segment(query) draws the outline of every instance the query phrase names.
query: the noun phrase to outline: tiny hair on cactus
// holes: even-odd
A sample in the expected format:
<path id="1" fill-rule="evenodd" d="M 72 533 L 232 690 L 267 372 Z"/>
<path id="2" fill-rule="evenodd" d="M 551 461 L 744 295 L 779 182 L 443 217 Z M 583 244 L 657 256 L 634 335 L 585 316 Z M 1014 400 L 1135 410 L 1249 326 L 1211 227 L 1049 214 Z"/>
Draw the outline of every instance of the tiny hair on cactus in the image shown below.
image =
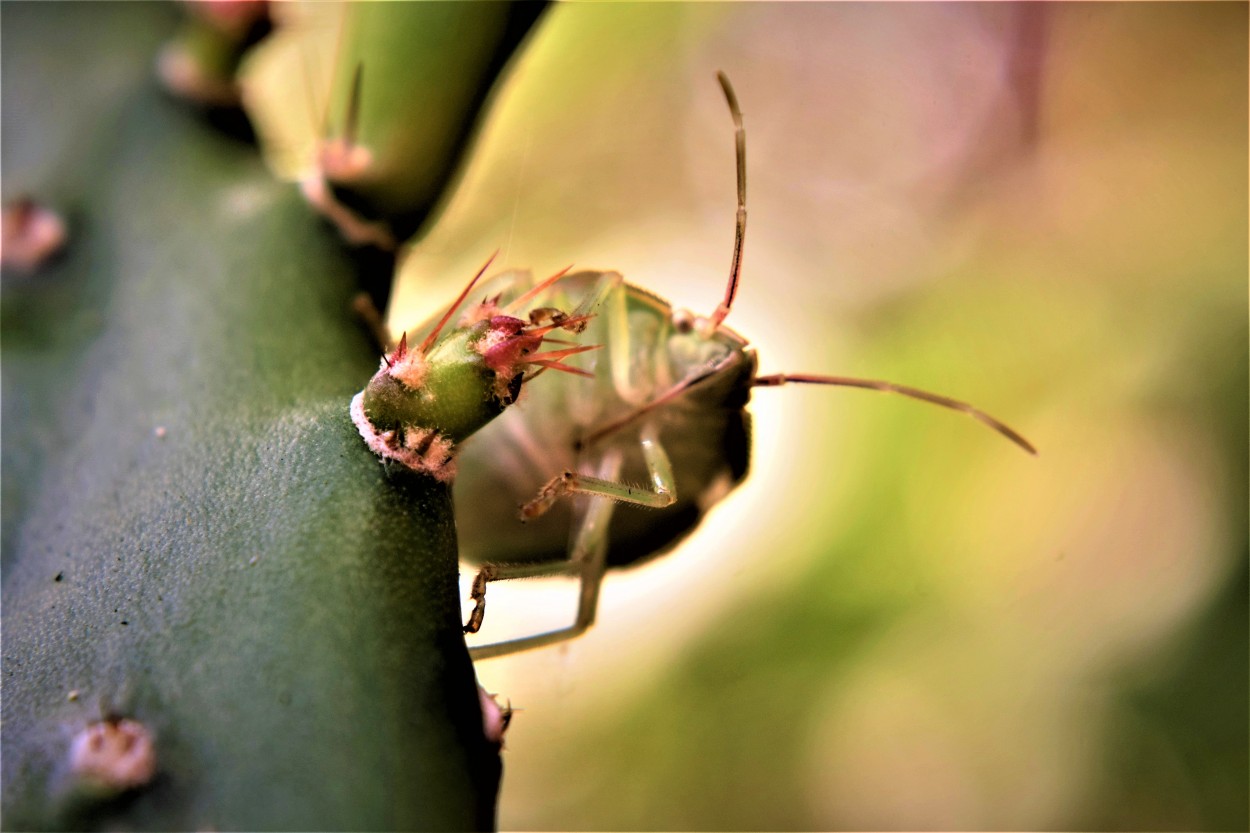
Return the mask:
<path id="1" fill-rule="evenodd" d="M 547 306 L 524 319 L 512 315 L 568 272 L 566 268 L 501 308 L 499 295 L 470 306 L 454 328 L 448 324 L 496 257 L 492 254 L 418 346 L 410 346 L 405 332 L 395 350 L 382 358 L 377 372 L 351 402 L 351 417 L 369 448 L 383 458 L 448 483 L 454 476 L 457 445 L 516 401 L 523 384 L 546 370 L 585 376 L 592 374 L 565 361 L 574 355 L 596 349 L 599 345 L 580 345 L 550 337 L 557 332 L 581 333 L 591 315 L 580 311 L 570 313 Z"/>

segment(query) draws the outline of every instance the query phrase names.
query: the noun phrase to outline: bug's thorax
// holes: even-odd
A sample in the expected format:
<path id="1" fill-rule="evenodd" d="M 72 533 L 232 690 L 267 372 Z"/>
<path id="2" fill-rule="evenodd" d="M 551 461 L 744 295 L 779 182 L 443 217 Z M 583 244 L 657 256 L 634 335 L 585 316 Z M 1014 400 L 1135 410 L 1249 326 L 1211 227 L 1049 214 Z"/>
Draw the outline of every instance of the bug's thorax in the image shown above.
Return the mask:
<path id="1" fill-rule="evenodd" d="M 616 379 L 609 408 L 601 398 L 593 419 L 578 419 L 579 430 L 571 438 L 575 451 L 586 459 L 616 447 L 629 456 L 635 455 L 640 432 L 650 425 L 683 445 L 692 433 L 698 442 L 720 449 L 714 438 L 720 436 L 726 421 L 737 419 L 749 400 L 756 369 L 756 356 L 735 333 L 717 333 L 710 339 L 695 330 L 680 332 L 671 327 L 662 336 L 642 348 L 631 363 L 635 388 L 624 390 Z"/>
<path id="2" fill-rule="evenodd" d="M 728 328 L 711 326 L 709 319 L 683 310 L 674 310 L 666 301 L 643 289 L 626 284 L 622 291 L 610 293 L 605 299 L 601 324 L 607 349 L 597 360 L 609 362 L 616 395 L 623 401 L 636 406 L 649 402 L 666 390 L 723 362 L 729 354 L 745 349 L 746 340 Z"/>

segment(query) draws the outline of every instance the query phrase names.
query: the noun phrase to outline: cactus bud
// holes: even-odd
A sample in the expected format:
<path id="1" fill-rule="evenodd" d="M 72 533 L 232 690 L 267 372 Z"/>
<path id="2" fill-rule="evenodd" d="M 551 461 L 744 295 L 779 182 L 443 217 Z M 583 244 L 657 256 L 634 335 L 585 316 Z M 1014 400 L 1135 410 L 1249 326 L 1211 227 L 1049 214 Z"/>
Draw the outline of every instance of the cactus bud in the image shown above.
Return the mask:
<path id="1" fill-rule="evenodd" d="M 457 326 L 444 333 L 444 328 L 490 264 L 488 260 L 418 348 L 408 346 L 406 333 L 391 356 L 383 356 L 379 370 L 351 403 L 352 418 L 365 441 L 375 453 L 447 483 L 455 476 L 454 458 L 457 445 L 516 401 L 525 380 L 547 368 L 586 376 L 585 371 L 564 364 L 563 359 L 598 346 L 574 346 L 543 352 L 546 335 L 556 330 L 579 332 L 589 316 L 545 313 L 530 320 L 513 317 L 500 308 L 496 297 L 470 307 Z M 563 275 L 563 271 L 544 282 L 546 287 Z M 513 303 L 523 303 L 533 295 L 532 291 Z"/>

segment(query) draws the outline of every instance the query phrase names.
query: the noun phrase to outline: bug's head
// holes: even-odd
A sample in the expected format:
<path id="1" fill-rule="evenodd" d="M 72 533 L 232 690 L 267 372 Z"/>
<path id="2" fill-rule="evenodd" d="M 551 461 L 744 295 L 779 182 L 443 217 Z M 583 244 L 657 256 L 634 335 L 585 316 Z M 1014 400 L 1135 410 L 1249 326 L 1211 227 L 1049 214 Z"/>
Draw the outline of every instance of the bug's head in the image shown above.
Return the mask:
<path id="1" fill-rule="evenodd" d="M 446 326 L 491 261 L 486 263 L 419 346 L 408 346 L 406 333 L 393 353 L 384 356 L 377 372 L 352 403 L 352 417 L 368 446 L 379 455 L 445 481 L 454 477 L 454 454 L 458 444 L 493 419 L 517 399 L 524 381 L 547 369 L 587 376 L 586 372 L 563 363 L 568 356 L 594 349 L 598 345 L 579 345 L 543 350 L 549 334 L 559 330 L 575 333 L 584 329 L 587 317 L 545 309 L 525 320 L 499 309 L 496 298 L 471 307 L 456 327 Z"/>
<path id="2" fill-rule="evenodd" d="M 733 356 L 742 354 L 748 345 L 747 340 L 732 329 L 714 322 L 711 317 L 698 315 L 688 310 L 675 310 L 671 317 L 672 329 L 667 341 L 668 358 L 676 378 L 687 379 L 701 375 L 711 368 L 724 366 Z"/>

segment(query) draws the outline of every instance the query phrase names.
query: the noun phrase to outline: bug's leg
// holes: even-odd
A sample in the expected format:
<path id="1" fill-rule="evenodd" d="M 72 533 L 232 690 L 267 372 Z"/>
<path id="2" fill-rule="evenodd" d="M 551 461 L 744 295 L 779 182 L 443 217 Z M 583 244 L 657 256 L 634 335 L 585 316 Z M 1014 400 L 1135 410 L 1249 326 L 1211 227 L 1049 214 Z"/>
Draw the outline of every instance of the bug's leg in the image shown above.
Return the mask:
<path id="1" fill-rule="evenodd" d="M 487 563 L 480 568 L 474 580 L 470 593 L 470 600 L 474 602 L 474 608 L 463 628 L 465 633 L 477 633 L 484 619 L 486 586 L 489 582 L 563 575 L 578 572 L 577 567 L 571 560 L 563 560 L 516 564 L 505 564 Z"/>
<path id="2" fill-rule="evenodd" d="M 542 488 L 538 496 L 521 508 L 522 519 L 531 519 L 541 516 L 561 497 L 574 494 L 584 494 L 602 497 L 615 501 L 651 508 L 665 508 L 676 502 L 675 481 L 671 463 L 660 442 L 654 425 L 648 424 L 642 431 L 641 448 L 649 475 L 651 488 L 623 483 L 610 479 L 589 476 L 568 470 L 550 481 Z"/>
<path id="3" fill-rule="evenodd" d="M 527 575 L 573 574 L 580 578 L 580 586 L 577 615 L 574 623 L 567 627 L 534 635 L 469 648 L 470 657 L 475 660 L 495 657 L 546 646 L 577 637 L 590 628 L 595 619 L 599 594 L 606 565 L 608 523 L 616 505 L 612 501 L 600 498 L 593 498 L 587 501 L 587 508 L 574 529 L 570 560 L 546 564 L 547 573 L 531 572 Z"/>
<path id="4" fill-rule="evenodd" d="M 577 576 L 581 579 L 576 619 L 573 625 L 550 632 L 469 648 L 472 659 L 484 659 L 548 645 L 578 636 L 592 625 L 595 618 L 599 593 L 606 566 L 608 528 L 615 505 L 610 499 L 588 499 L 573 528 L 570 537 L 570 551 L 568 560 L 518 565 L 485 565 L 475 579 L 471 594 L 475 607 L 465 628 L 465 632 L 475 632 L 480 625 L 484 614 L 486 584 L 491 581 L 519 578 L 568 574 Z M 604 479 L 615 477 L 620 471 L 621 455 L 614 453 L 605 457 L 597 472 Z"/>

